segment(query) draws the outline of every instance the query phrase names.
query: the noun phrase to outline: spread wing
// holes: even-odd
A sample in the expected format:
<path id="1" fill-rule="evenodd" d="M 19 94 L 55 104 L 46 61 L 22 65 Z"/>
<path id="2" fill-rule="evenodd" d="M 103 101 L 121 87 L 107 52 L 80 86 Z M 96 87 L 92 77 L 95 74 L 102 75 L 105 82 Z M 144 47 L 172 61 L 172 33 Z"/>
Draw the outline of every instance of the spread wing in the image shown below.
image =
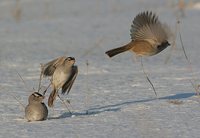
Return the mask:
<path id="1" fill-rule="evenodd" d="M 131 35 L 130 33 L 132 41 L 137 40 L 143 40 L 147 41 L 153 45 L 154 46 L 155 44 L 155 46 L 162 43 L 162 42 L 167 41 L 169 37 L 168 34 L 169 34 L 168 31 L 169 28 L 164 24 L 163 24 L 159 21 L 157 16 L 154 13 L 147 11 L 139 14 L 134 18 L 133 23 L 131 26 L 131 31 L 130 29 Z"/>
<path id="2" fill-rule="evenodd" d="M 41 73 L 45 76 L 52 76 L 54 72 L 57 67 L 58 66 L 64 63 L 64 62 L 66 58 L 67 57 L 62 56 L 64 57 L 60 57 L 49 62 L 45 64 L 40 65 L 42 66 L 42 72 Z"/>
<path id="3" fill-rule="evenodd" d="M 69 78 L 63 86 L 62 89 L 62 94 L 65 94 L 67 90 L 67 95 L 69 93 L 74 82 L 77 76 L 78 72 L 78 67 L 76 66 L 72 66 L 72 71 L 70 76 L 69 77 Z"/>

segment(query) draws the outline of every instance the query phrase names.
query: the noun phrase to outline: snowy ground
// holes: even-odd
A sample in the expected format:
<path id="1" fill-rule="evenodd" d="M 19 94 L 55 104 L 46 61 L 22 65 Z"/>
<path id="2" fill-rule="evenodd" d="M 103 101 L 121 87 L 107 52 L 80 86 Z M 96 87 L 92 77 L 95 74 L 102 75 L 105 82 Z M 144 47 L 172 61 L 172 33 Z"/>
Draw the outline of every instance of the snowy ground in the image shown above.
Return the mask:
<path id="1" fill-rule="evenodd" d="M 195 92 L 190 83 L 191 78 L 196 78 L 196 84 L 200 83 L 200 72 L 199 53 L 200 49 L 199 44 L 200 29 L 199 22 L 200 11 L 198 7 L 186 9 L 185 16 L 181 22 L 181 31 L 186 51 L 192 63 L 194 73 L 190 72 L 182 51 L 179 39 L 177 39 L 177 47 L 167 65 L 163 63 L 170 52 L 170 48 L 155 56 L 144 59 L 144 66 L 156 88 L 159 97 L 157 100 L 155 95 L 143 74 L 139 62 L 135 62 L 131 53 L 124 53 L 110 60 L 104 53 L 105 51 L 122 45 L 130 41 L 129 31 L 131 22 L 136 14 L 144 10 L 151 10 L 155 11 L 163 22 L 167 22 L 174 30 L 176 20 L 174 3 L 155 0 L 100 0 L 20 0 L 19 6 L 15 0 L 0 0 L 0 77 L 0 137 L 5 138 L 45 137 L 52 138 L 58 137 L 83 138 L 94 137 L 105 138 L 109 137 L 129 138 L 133 137 L 144 138 L 156 138 L 160 137 L 165 138 L 198 138 L 200 134 L 200 101 L 199 97 L 195 96 Z M 49 116 L 48 120 L 40 122 L 25 122 L 23 109 L 12 96 L 16 96 L 23 104 L 27 105 L 27 99 L 33 88 L 37 88 L 40 68 L 40 63 L 44 63 L 59 56 L 65 55 L 75 57 L 79 68 L 79 74 L 71 91 L 69 97 L 63 96 L 64 99 L 70 99 L 71 101 L 73 116 L 68 113 L 66 109 L 58 99 L 55 104 L 55 111 L 49 108 Z M 16 72 L 17 70 L 24 79 L 26 83 L 26 88 Z M 87 73 L 86 61 L 90 62 Z M 87 109 L 89 114 L 86 114 Z"/>

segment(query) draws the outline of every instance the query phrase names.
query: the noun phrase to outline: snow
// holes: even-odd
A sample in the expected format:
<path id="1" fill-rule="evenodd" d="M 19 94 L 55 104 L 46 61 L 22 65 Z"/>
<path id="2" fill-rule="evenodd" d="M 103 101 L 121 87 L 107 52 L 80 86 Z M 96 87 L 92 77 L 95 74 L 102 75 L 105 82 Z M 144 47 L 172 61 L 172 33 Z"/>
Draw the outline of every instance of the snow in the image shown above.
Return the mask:
<path id="1" fill-rule="evenodd" d="M 152 10 L 159 15 L 160 20 L 169 24 L 173 32 L 176 20 L 176 10 L 169 6 L 168 2 L 156 0 L 113 0 L 109 1 L 103 0 L 55 0 L 20 0 L 18 5 L 14 0 L 0 0 L 0 74 L 1 78 L 0 83 L 0 137 L 5 138 L 27 138 L 44 137 L 53 138 L 57 137 L 82 138 L 94 137 L 97 138 L 131 138 L 129 137 L 146 138 L 198 138 L 200 134 L 200 112 L 199 108 L 200 100 L 190 83 L 193 78 L 196 85 L 200 84 L 199 59 L 199 38 L 200 34 L 199 17 L 199 10 L 193 9 L 189 9 L 185 11 L 185 17 L 181 19 L 181 32 L 185 48 L 192 64 L 193 72 L 188 69 L 188 64 L 185 59 L 181 47 L 179 37 L 177 37 L 177 47 L 173 52 L 168 64 L 163 63 L 170 52 L 170 48 L 168 48 L 156 56 L 148 57 L 143 60 L 146 72 L 147 72 L 158 93 L 158 98 L 156 98 L 154 93 L 144 76 L 139 61 L 135 61 L 131 53 L 125 53 L 110 59 L 104 54 L 106 50 L 120 46 L 130 41 L 129 31 L 131 23 L 136 14 L 144 10 Z M 79 69 L 79 73 L 75 82 L 69 95 L 61 95 L 64 100 L 70 100 L 71 104 L 69 107 L 72 111 L 74 115 L 70 115 L 65 107 L 57 98 L 54 109 L 49 109 L 49 113 L 48 120 L 37 122 L 27 122 L 24 118 L 24 113 L 23 109 L 20 105 L 13 97 L 14 96 L 25 105 L 27 105 L 28 96 L 33 92 L 33 88 L 37 89 L 40 69 L 40 63 L 45 63 L 55 58 L 63 55 L 74 56 Z M 26 87 L 17 74 L 18 71 L 26 83 Z M 22 12 L 17 17 L 15 13 L 19 7 Z M 42 85 L 47 85 L 48 80 L 44 80 Z M 86 65 L 87 60 L 89 64 L 88 69 Z M 47 97 L 44 102 L 47 103 Z M 47 94 L 48 97 L 50 89 Z"/>
<path id="2" fill-rule="evenodd" d="M 196 3 L 195 3 L 193 7 L 195 8 L 193 9 L 200 9 L 200 2 Z"/>

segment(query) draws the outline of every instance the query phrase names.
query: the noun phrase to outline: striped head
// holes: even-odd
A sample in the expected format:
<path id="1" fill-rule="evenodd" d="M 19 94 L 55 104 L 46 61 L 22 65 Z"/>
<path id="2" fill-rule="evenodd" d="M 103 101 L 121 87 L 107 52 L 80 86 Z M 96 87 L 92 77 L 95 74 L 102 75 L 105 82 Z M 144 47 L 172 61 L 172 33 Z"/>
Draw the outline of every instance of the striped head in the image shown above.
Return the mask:
<path id="1" fill-rule="evenodd" d="M 39 93 L 37 92 L 35 92 L 30 95 L 28 100 L 29 104 L 32 103 L 42 103 L 42 102 L 45 97 Z"/>
<path id="2" fill-rule="evenodd" d="M 75 61 L 75 58 L 73 57 L 67 57 L 65 60 L 65 65 L 74 65 Z"/>

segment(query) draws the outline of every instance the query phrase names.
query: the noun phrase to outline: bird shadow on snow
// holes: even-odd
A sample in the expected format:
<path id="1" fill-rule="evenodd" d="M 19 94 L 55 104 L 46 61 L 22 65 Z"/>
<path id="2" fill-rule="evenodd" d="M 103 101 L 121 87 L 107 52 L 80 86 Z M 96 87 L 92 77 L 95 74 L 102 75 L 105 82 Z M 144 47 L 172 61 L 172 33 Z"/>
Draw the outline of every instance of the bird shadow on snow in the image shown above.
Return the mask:
<path id="1" fill-rule="evenodd" d="M 68 112 L 66 112 L 57 117 L 52 117 L 48 119 L 59 119 L 66 118 L 74 116 L 84 116 L 95 115 L 105 112 L 116 112 L 120 110 L 121 110 L 122 107 L 125 106 L 138 103 L 144 103 L 153 101 L 158 100 L 176 100 L 185 99 L 191 97 L 195 95 L 195 93 L 191 93 L 193 92 L 189 93 L 179 93 L 174 95 L 166 96 L 158 98 L 152 98 L 139 100 L 127 101 L 115 104 L 112 104 L 98 107 L 90 108 L 84 112 L 74 112 L 71 114 Z"/>
<path id="2" fill-rule="evenodd" d="M 157 98 L 162 100 L 163 99 L 173 100 L 174 99 L 185 99 L 191 97 L 195 95 L 195 93 L 191 93 L 193 92 L 189 93 L 181 93 L 169 96 L 168 96 Z"/>
<path id="3" fill-rule="evenodd" d="M 115 104 L 108 105 L 94 108 L 88 109 L 91 110 L 96 110 L 107 109 L 117 107 L 121 109 L 121 106 L 133 104 L 138 103 L 144 103 L 156 100 L 167 100 L 180 99 L 178 100 L 188 98 L 193 96 L 196 94 L 194 93 L 178 93 L 180 94 L 176 94 L 174 95 L 168 96 L 157 98 L 152 98 L 139 100 L 129 101 L 119 103 Z"/>
<path id="4" fill-rule="evenodd" d="M 71 117 L 76 116 L 74 117 L 88 116 L 93 115 L 94 116 L 101 113 L 106 112 L 115 112 L 121 109 L 122 108 L 116 107 L 115 108 L 103 109 L 103 108 L 99 110 L 91 110 L 89 109 L 85 111 L 79 112 L 72 112 L 72 114 L 68 112 L 64 112 L 64 113 L 57 117 L 50 117 L 48 118 L 49 120 L 54 119 L 59 119 Z"/>

